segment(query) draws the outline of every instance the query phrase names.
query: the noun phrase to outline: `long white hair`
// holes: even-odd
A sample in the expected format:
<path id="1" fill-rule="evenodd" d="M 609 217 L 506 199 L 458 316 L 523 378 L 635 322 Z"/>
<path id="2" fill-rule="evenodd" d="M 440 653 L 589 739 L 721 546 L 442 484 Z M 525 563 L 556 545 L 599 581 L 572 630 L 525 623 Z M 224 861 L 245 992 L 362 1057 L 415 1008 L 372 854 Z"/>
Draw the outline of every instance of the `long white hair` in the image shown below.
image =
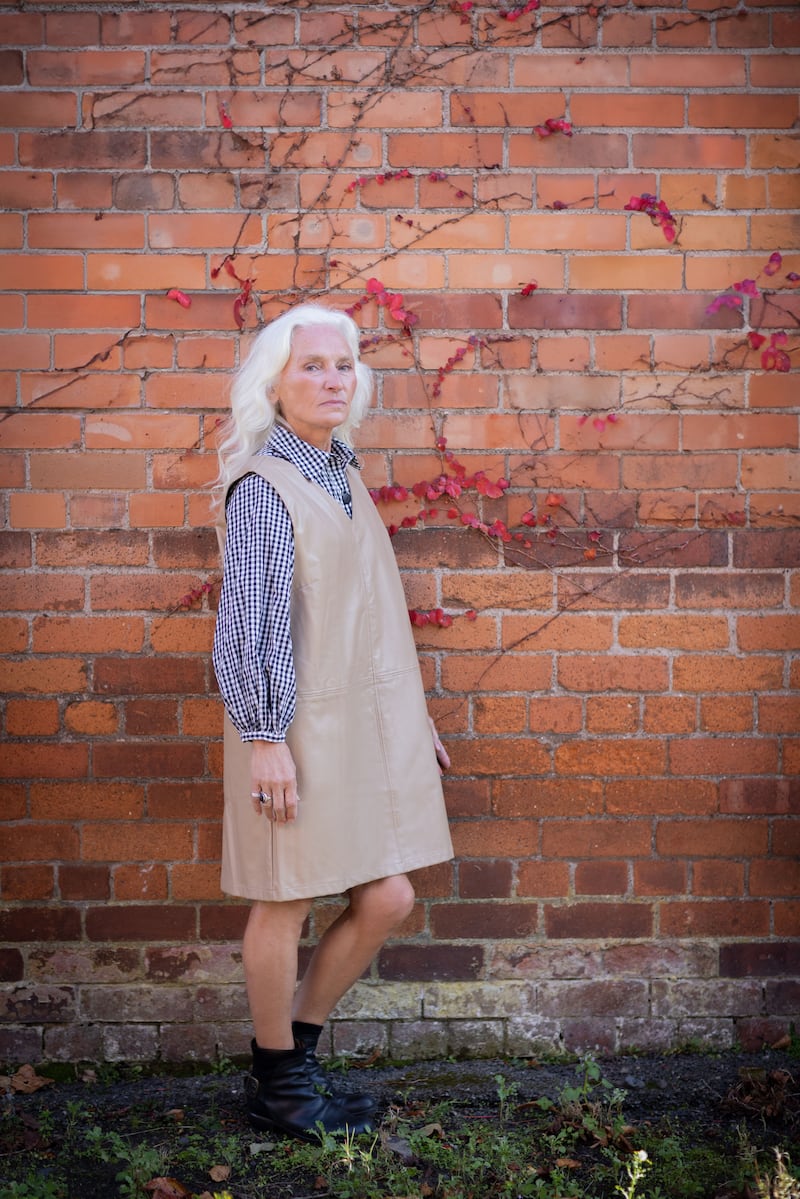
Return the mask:
<path id="1" fill-rule="evenodd" d="M 329 326 L 338 330 L 344 338 L 354 362 L 356 386 L 347 420 L 334 431 L 337 437 L 348 442 L 369 406 L 372 394 L 372 373 L 359 357 L 359 328 L 347 314 L 311 302 L 294 307 L 273 320 L 258 333 L 247 357 L 235 375 L 231 389 L 231 412 L 223 427 L 218 450 L 220 469 L 216 482 L 218 507 L 224 508 L 224 497 L 231 482 L 239 475 L 250 458 L 264 443 L 275 421 L 277 411 L 268 396 L 290 357 L 294 332 L 299 328 Z"/>

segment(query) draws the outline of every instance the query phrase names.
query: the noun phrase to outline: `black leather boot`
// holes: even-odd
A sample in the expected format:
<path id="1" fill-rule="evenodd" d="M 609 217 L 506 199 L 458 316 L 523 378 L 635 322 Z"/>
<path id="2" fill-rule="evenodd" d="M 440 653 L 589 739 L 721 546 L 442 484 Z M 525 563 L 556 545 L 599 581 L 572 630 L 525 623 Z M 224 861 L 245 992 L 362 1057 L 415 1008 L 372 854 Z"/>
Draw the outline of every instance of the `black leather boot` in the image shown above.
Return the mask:
<path id="1" fill-rule="evenodd" d="M 293 1021 L 292 1030 L 296 1046 L 304 1048 L 310 1075 L 321 1094 L 326 1094 L 335 1099 L 352 1117 L 363 1117 L 373 1114 L 377 1105 L 376 1100 L 369 1094 L 362 1092 L 349 1092 L 338 1090 L 333 1084 L 329 1075 L 315 1054 L 323 1027 L 299 1021 Z"/>
<path id="2" fill-rule="evenodd" d="M 310 1142 L 318 1141 L 320 1128 L 329 1133 L 370 1131 L 371 1126 L 368 1119 L 348 1113 L 333 1097 L 320 1094 L 308 1068 L 306 1052 L 302 1046 L 286 1051 L 265 1051 L 252 1041 L 253 1062 L 252 1073 L 245 1078 L 245 1092 L 250 1123 L 259 1130 L 275 1131 Z"/>

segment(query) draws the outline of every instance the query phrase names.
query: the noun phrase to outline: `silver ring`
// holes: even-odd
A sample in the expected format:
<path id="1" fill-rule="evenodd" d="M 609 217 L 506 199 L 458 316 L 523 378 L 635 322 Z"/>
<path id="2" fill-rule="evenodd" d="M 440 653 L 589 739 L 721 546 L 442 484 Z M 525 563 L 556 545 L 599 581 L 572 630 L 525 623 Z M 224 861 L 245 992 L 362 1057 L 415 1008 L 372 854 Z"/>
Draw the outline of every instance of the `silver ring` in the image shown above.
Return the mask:
<path id="1" fill-rule="evenodd" d="M 251 798 L 253 798 L 260 799 L 262 795 L 262 792 L 258 791 L 260 792 L 251 792 Z"/>
<path id="2" fill-rule="evenodd" d="M 266 795 L 262 792 L 259 796 L 259 800 L 262 805 L 271 804 L 273 801 L 273 797 L 270 795 Z"/>

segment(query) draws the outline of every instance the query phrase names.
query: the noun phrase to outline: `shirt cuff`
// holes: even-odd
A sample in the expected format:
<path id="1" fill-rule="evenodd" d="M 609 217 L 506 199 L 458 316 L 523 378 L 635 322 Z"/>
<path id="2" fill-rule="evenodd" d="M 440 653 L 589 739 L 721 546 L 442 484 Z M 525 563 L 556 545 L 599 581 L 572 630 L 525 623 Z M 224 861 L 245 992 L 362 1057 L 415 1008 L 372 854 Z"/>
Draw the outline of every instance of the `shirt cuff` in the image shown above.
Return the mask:
<path id="1" fill-rule="evenodd" d="M 281 734 L 264 732 L 240 732 L 240 738 L 242 742 L 249 742 L 259 740 L 277 743 L 285 742 L 286 739 L 285 734 Z"/>

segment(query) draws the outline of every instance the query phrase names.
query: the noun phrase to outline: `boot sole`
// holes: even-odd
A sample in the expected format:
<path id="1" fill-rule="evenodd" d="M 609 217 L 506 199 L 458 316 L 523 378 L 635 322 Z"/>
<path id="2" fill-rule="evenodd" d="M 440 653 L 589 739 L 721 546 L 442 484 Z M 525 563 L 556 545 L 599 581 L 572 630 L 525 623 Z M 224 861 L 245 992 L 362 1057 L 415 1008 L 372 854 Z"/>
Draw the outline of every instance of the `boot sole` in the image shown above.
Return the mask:
<path id="1" fill-rule="evenodd" d="M 318 1129 L 306 1129 L 293 1126 L 285 1125 L 268 1117 L 258 1115 L 248 1112 L 248 1119 L 251 1125 L 259 1131 L 273 1132 L 283 1136 L 302 1140 L 311 1143 L 319 1143 L 322 1137 Z M 347 1125 L 340 1128 L 322 1130 L 329 1135 L 338 1136 L 345 1136 L 355 1128 Z M 373 1130 L 369 1128 L 358 1129 L 359 1133 Z"/>

